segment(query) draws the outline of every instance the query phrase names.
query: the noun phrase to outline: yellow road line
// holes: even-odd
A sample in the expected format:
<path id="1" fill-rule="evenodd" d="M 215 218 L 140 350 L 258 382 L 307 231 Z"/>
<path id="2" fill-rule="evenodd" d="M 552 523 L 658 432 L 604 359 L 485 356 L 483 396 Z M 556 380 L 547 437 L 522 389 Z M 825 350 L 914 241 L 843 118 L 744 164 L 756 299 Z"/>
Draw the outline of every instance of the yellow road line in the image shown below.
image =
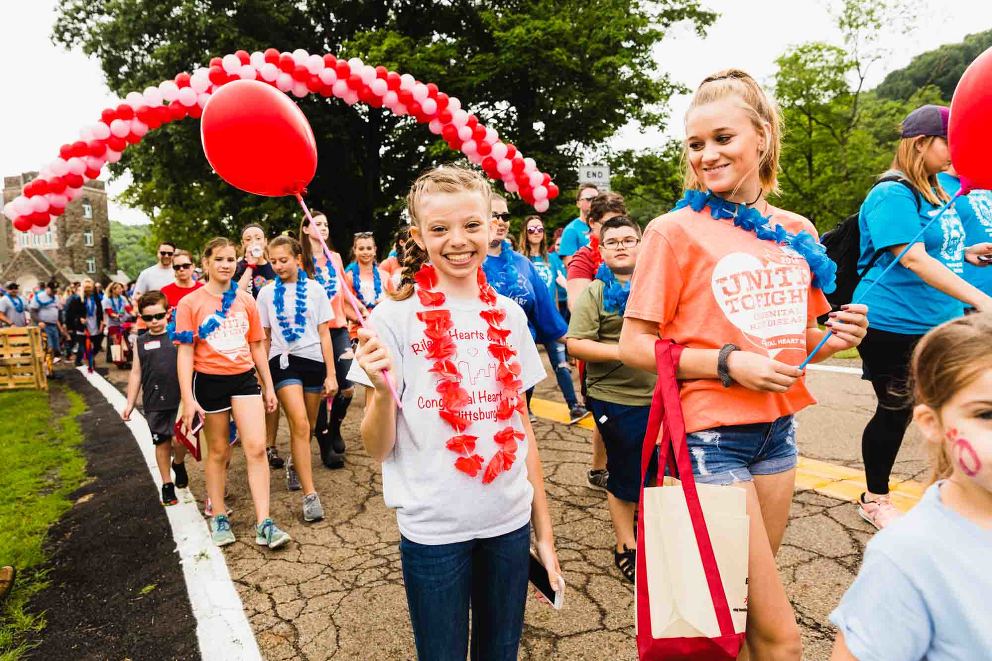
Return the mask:
<path id="1" fill-rule="evenodd" d="M 830 497 L 853 502 L 857 501 L 861 493 L 866 490 L 863 471 L 813 459 L 800 457 L 797 471 L 796 486 L 801 489 L 809 489 Z M 892 485 L 890 491 L 893 504 L 902 511 L 908 511 L 922 496 L 926 486 L 911 480 L 907 480 Z M 570 420 L 568 408 L 565 404 L 535 397 L 531 402 L 531 410 L 537 417 L 563 424 L 568 424 Z M 575 425 L 591 431 L 595 425 L 591 415 L 578 421 Z"/>

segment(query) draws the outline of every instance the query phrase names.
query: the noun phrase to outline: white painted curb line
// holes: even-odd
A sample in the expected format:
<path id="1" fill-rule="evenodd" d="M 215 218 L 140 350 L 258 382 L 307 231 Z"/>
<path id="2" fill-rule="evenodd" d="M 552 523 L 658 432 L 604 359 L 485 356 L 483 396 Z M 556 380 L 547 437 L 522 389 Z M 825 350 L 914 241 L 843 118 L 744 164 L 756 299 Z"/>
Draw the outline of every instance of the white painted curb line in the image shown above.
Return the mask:
<path id="1" fill-rule="evenodd" d="M 832 372 L 856 375 L 860 377 L 862 374 L 862 368 L 855 368 L 831 365 L 816 365 L 810 364 L 806 369 L 817 371 Z"/>
<path id="2" fill-rule="evenodd" d="M 164 508 L 167 514 L 180 559 L 193 613 L 197 621 L 197 635 L 201 657 L 205 661 L 261 661 L 262 657 L 253 632 L 245 615 L 242 603 L 228 571 L 223 553 L 213 544 L 205 520 L 201 515 L 194 498 L 187 489 L 177 490 L 180 500 L 177 505 Z M 139 412 L 133 412 L 131 421 L 124 423 L 130 430 L 144 458 L 157 489 L 156 498 L 162 486 L 150 432 L 145 419 Z M 78 367 L 79 371 L 105 398 L 118 413 L 123 410 L 127 400 L 117 389 L 97 373 L 89 373 L 85 367 Z"/>

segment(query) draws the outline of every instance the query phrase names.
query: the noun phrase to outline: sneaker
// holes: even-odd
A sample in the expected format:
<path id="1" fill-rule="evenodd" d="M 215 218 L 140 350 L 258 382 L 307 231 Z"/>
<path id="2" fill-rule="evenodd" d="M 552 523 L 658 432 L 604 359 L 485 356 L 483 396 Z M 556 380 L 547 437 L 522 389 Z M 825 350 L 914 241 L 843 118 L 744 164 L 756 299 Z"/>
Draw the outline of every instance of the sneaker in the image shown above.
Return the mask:
<path id="1" fill-rule="evenodd" d="M 606 469 L 599 469 L 595 470 L 589 470 L 587 476 L 587 481 L 590 487 L 606 490 L 609 474 Z"/>
<path id="2" fill-rule="evenodd" d="M 63 359 L 59 356 L 55 356 L 54 358 L 53 356 L 53 364 L 57 364 L 61 362 L 62 360 Z"/>
<path id="3" fill-rule="evenodd" d="M 579 404 L 577 404 L 570 408 L 569 412 L 570 420 L 569 424 L 573 424 L 576 423 L 588 415 L 589 415 L 589 411 L 586 408 Z"/>
<path id="4" fill-rule="evenodd" d="M 234 543 L 236 539 L 231 529 L 229 518 L 224 515 L 217 515 L 211 519 L 210 527 L 211 531 L 211 537 L 216 546 L 221 547 Z"/>
<path id="5" fill-rule="evenodd" d="M 266 518 L 262 523 L 256 526 L 256 542 L 258 545 L 267 546 L 271 549 L 275 549 L 280 547 L 291 541 L 289 534 L 278 528 L 270 518 Z"/>
<path id="6" fill-rule="evenodd" d="M 178 500 L 176 495 L 175 488 L 176 488 L 174 483 L 167 483 L 162 485 L 161 490 L 161 498 L 163 506 L 169 506 L 177 504 Z"/>
<path id="7" fill-rule="evenodd" d="M 270 468 L 277 469 L 283 468 L 285 463 L 283 459 L 278 454 L 276 447 L 268 447 L 266 451 Z"/>
<path id="8" fill-rule="evenodd" d="M 324 518 L 324 513 L 317 492 L 304 496 L 303 505 L 303 517 L 306 522 L 311 522 L 320 520 Z"/>
<path id="9" fill-rule="evenodd" d="M 175 488 L 184 488 L 188 487 L 188 475 L 183 462 L 178 464 L 172 463 L 172 469 L 175 476 Z"/>
<path id="10" fill-rule="evenodd" d="M 865 501 L 866 494 L 862 493 L 861 497 L 859 498 L 858 513 L 863 519 L 880 530 L 902 515 L 900 511 L 892 505 L 890 495 L 878 496 L 872 501 Z"/>
<path id="11" fill-rule="evenodd" d="M 532 426 L 536 424 L 538 420 L 537 416 L 532 413 L 529 413 L 529 420 Z"/>
<path id="12" fill-rule="evenodd" d="M 204 516 L 210 518 L 214 516 L 212 505 L 210 498 L 208 497 L 205 502 L 204 508 L 203 512 Z M 226 512 L 226 516 L 230 516 L 233 512 L 233 511 L 229 506 Z"/>
<path id="13" fill-rule="evenodd" d="M 290 491 L 298 491 L 302 488 L 299 480 L 299 476 L 291 464 L 286 464 L 286 475 L 287 489 Z"/>

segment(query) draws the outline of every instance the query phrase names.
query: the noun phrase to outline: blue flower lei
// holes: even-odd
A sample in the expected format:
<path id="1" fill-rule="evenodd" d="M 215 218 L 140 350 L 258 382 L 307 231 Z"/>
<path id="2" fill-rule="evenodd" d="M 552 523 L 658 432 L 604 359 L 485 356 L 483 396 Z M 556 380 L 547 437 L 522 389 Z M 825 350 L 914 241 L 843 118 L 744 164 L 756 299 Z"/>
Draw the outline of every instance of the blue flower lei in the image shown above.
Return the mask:
<path id="1" fill-rule="evenodd" d="M 109 297 L 108 299 L 111 307 L 115 313 L 119 315 L 123 311 L 124 307 L 124 302 L 122 297 L 118 296 L 119 297 Z"/>
<path id="2" fill-rule="evenodd" d="M 18 314 L 23 313 L 24 311 L 24 304 L 22 299 L 18 296 L 13 296 L 9 293 L 5 293 L 6 297 L 11 303 Z"/>
<path id="3" fill-rule="evenodd" d="M 512 247 L 508 240 L 504 240 L 501 245 L 501 252 L 499 256 L 487 256 L 483 264 L 483 269 L 489 283 L 503 296 L 516 300 L 526 298 L 528 294 L 525 286 L 521 285 L 518 270 L 515 263 Z"/>
<path id="4" fill-rule="evenodd" d="M 328 259 L 327 266 L 328 277 L 326 279 L 322 274 L 323 269 L 318 264 L 316 257 L 312 258 L 314 269 L 315 279 L 324 289 L 329 299 L 334 297 L 337 292 L 337 274 L 332 262 Z"/>
<path id="5" fill-rule="evenodd" d="M 84 303 L 87 317 L 96 315 L 97 307 L 97 300 L 95 295 L 88 297 L 84 297 Z M 19 313 L 21 310 L 18 310 Z"/>
<path id="6" fill-rule="evenodd" d="M 630 281 L 623 283 L 619 282 L 610 268 L 605 263 L 600 265 L 595 275 L 596 279 L 604 282 L 603 295 L 603 306 L 605 311 L 612 314 L 624 315 L 625 310 L 630 290 Z"/>
<path id="7" fill-rule="evenodd" d="M 229 289 L 222 295 L 222 305 L 221 309 L 211 316 L 198 327 L 197 335 L 201 341 L 206 340 L 221 324 L 216 318 L 219 313 L 220 319 L 225 319 L 236 298 L 237 288 L 237 283 L 232 280 Z M 176 341 L 186 344 L 192 344 L 194 340 L 194 335 L 192 331 L 184 331 L 176 332 L 174 323 L 170 323 L 167 328 L 171 338 Z"/>
<path id="8" fill-rule="evenodd" d="M 287 344 L 291 344 L 299 339 L 304 333 L 306 329 L 307 297 L 307 277 L 305 271 L 298 269 L 297 280 L 295 290 L 295 316 L 293 326 L 287 319 L 285 313 L 285 288 L 283 280 L 277 277 L 275 282 L 273 302 L 276 313 L 276 318 L 281 329 L 282 334 Z"/>
<path id="9" fill-rule="evenodd" d="M 372 266 L 374 290 L 374 302 L 367 302 L 364 298 L 361 292 L 360 277 L 360 267 L 356 260 L 348 268 L 351 274 L 353 287 L 359 301 L 369 310 L 373 309 L 380 299 L 382 294 L 382 283 L 377 263 L 373 262 Z"/>
<path id="10" fill-rule="evenodd" d="M 49 306 L 56 302 L 55 296 L 46 301 L 42 300 L 41 296 L 47 294 L 43 290 L 38 292 L 35 296 L 35 300 L 39 307 L 44 308 Z"/>
<path id="11" fill-rule="evenodd" d="M 835 283 L 837 266 L 827 255 L 825 247 L 805 230 L 793 235 L 780 225 L 773 227 L 769 225 L 770 217 L 763 216 L 754 208 L 724 200 L 710 191 L 687 190 L 682 199 L 674 206 L 673 211 L 678 210 L 687 206 L 700 213 L 708 205 L 711 217 L 718 220 L 725 219 L 732 219 L 735 226 L 754 233 L 759 239 L 771 241 L 789 247 L 807 261 L 811 272 L 813 285 L 826 293 L 832 293 L 836 287 Z"/>

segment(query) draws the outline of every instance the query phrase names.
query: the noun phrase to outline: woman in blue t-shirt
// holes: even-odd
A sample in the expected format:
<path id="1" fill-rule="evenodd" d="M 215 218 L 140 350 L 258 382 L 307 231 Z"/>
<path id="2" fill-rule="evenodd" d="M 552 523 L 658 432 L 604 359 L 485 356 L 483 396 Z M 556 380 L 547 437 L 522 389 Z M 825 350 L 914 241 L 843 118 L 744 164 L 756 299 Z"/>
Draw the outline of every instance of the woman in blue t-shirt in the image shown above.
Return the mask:
<path id="1" fill-rule="evenodd" d="M 973 190 L 965 196 L 958 197 L 955 201 L 954 206 L 961 220 L 965 235 L 965 242 L 968 246 L 985 242 L 992 242 L 992 190 Z M 963 278 L 986 294 L 992 296 L 992 269 L 987 265 L 977 266 L 965 261 Z M 953 168 L 938 175 L 938 181 L 949 196 L 955 196 L 961 187 L 961 182 Z"/>
<path id="2" fill-rule="evenodd" d="M 950 207 L 937 222 L 930 225 L 919 243 L 914 244 L 891 271 L 873 287 L 881 273 L 950 198 L 937 182 L 937 174 L 950 166 L 947 142 L 947 108 L 928 105 L 912 111 L 902 123 L 901 140 L 888 175 L 900 175 L 905 181 L 882 182 L 873 188 L 860 208 L 861 255 L 858 268 L 865 268 L 877 252 L 883 252 L 855 289 L 854 300 L 868 306 L 869 331 L 858 350 L 863 362 L 863 378 L 871 382 L 878 400 L 876 411 L 863 432 L 862 449 L 868 488 L 859 501 L 859 514 L 880 530 L 900 514 L 890 502 L 888 480 L 913 410 L 904 397 L 909 358 L 917 341 L 931 328 L 962 314 L 962 303 L 983 311 L 992 309 L 992 299 L 962 278 L 965 260 L 980 265 L 979 255 L 992 251 L 992 244 L 981 244 L 966 248 L 963 226 L 955 209 Z"/>
<path id="3" fill-rule="evenodd" d="M 550 297 L 560 311 L 558 304 L 558 291 L 565 283 L 565 269 L 557 255 L 549 254 L 547 249 L 546 234 L 543 222 L 538 215 L 526 216 L 518 243 L 523 253 L 531 262 L 536 272 L 547 289 Z M 571 420 L 578 419 L 586 415 L 586 409 L 578 403 L 572 379 L 564 343 L 557 341 L 544 344 L 549 358 L 555 371 L 558 385 L 569 408 Z"/>

